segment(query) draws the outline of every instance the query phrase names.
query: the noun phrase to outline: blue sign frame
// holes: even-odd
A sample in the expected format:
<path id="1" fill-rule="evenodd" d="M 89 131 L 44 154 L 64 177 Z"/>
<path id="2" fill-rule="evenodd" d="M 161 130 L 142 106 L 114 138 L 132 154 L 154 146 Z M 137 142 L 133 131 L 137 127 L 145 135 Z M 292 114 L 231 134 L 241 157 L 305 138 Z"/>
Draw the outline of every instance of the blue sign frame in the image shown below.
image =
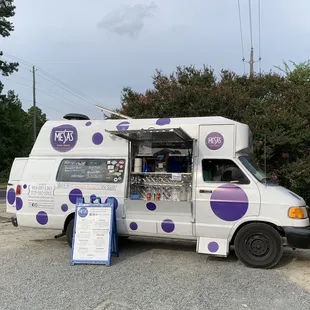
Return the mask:
<path id="1" fill-rule="evenodd" d="M 109 231 L 108 258 L 107 260 L 73 260 L 74 253 L 74 249 L 76 229 L 76 225 L 77 221 L 74 221 L 74 225 L 72 243 L 71 257 L 70 262 L 71 265 L 80 264 L 102 264 L 110 267 L 111 261 L 111 255 L 116 256 L 114 257 L 119 257 L 118 238 L 117 234 L 116 215 L 116 202 L 114 198 L 108 198 L 107 203 L 101 203 L 101 198 L 93 195 L 90 198 L 90 203 L 85 203 L 84 197 L 77 198 L 75 213 L 76 215 L 84 209 L 88 212 L 88 209 L 94 207 L 99 208 L 97 207 L 104 208 L 111 208 L 110 227 Z M 94 203 L 97 199 L 99 203 Z"/>

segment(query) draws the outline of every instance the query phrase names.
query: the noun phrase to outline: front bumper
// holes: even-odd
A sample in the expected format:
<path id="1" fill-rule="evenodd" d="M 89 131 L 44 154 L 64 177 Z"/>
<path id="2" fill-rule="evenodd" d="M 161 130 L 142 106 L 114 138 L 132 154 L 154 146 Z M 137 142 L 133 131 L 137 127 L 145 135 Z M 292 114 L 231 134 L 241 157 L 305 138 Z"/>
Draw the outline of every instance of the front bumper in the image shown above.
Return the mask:
<path id="1" fill-rule="evenodd" d="M 283 227 L 288 245 L 293 248 L 306 249 L 310 249 L 310 226 L 306 226 L 308 227 Z"/>

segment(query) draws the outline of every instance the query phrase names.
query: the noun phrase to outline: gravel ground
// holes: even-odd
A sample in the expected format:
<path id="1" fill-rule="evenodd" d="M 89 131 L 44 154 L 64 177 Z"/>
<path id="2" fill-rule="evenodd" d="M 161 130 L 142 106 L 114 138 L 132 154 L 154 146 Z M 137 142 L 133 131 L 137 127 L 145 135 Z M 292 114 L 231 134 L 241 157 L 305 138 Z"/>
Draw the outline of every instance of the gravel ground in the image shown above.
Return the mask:
<path id="1" fill-rule="evenodd" d="M 113 258 L 111 267 L 102 266 L 70 265 L 70 250 L 64 239 L 54 239 L 54 231 L 14 228 L 10 223 L 0 223 L 0 309 L 48 309 L 105 310 L 146 309 L 150 310 L 191 309 L 195 310 L 202 309 L 230 309 L 275 310 L 279 309 L 310 310 L 310 285 L 308 281 L 310 273 L 310 253 L 301 251 L 286 251 L 279 268 L 266 271 L 247 268 L 237 261 L 234 255 L 228 258 L 207 258 L 207 256 L 197 254 L 193 243 L 147 241 L 139 239 L 128 240 L 120 246 L 120 258 Z"/>

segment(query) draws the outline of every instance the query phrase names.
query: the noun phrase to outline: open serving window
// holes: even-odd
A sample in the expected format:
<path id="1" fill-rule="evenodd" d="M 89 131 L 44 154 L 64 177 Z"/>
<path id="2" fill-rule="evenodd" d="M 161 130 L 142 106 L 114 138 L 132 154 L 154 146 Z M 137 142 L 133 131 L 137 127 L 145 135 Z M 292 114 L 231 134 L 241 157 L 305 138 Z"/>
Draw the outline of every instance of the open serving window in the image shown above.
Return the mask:
<path id="1" fill-rule="evenodd" d="M 168 128 L 160 129 L 150 128 L 146 129 L 119 131 L 108 131 L 109 133 L 125 139 L 129 141 L 130 163 L 128 198 L 132 200 L 156 200 L 179 201 L 191 201 L 192 171 L 192 160 L 193 138 L 189 135 L 181 128 Z"/>
<path id="2" fill-rule="evenodd" d="M 186 148 L 188 144 L 193 140 L 183 129 L 179 128 L 175 128 L 157 129 L 152 128 L 150 129 L 131 130 L 121 131 L 107 131 L 109 133 L 128 140 L 132 142 L 141 143 L 146 142 L 152 144 L 153 148 L 160 147 L 164 145 L 167 147 L 174 147 L 178 146 L 180 148 Z"/>

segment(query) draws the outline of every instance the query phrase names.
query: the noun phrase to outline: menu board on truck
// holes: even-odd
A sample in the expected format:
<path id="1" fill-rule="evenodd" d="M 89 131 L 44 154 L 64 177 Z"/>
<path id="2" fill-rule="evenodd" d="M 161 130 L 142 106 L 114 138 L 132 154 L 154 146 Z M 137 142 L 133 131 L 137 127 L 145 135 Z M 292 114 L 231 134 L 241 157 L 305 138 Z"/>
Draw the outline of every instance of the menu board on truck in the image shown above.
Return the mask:
<path id="1" fill-rule="evenodd" d="M 112 242 L 115 238 L 115 227 L 114 210 L 113 205 L 108 203 L 106 204 L 77 204 L 76 208 L 76 212 L 72 245 L 71 262 L 72 265 L 77 264 L 104 264 L 108 266 L 110 265 L 110 260 L 112 248 Z"/>

